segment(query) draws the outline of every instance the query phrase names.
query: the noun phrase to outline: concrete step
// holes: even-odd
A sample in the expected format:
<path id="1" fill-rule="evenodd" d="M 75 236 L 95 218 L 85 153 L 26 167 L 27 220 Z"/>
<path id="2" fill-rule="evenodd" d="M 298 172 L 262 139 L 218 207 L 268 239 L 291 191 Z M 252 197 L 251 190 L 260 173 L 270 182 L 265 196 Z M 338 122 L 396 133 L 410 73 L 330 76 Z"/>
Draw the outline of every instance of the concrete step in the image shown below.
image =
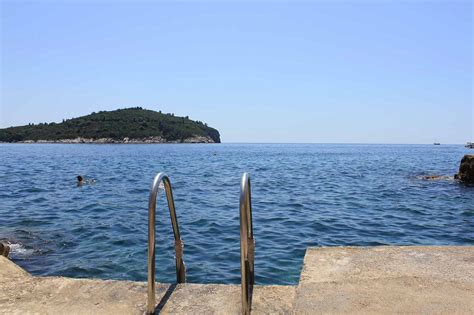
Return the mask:
<path id="1" fill-rule="evenodd" d="M 295 314 L 315 313 L 415 313 L 474 314 L 474 246 L 436 246 L 382 246 L 380 247 L 343 247 L 309 248 L 306 253 L 302 272 L 296 294 L 294 309 Z"/>
<path id="2" fill-rule="evenodd" d="M 0 314 L 143 314 L 146 308 L 147 294 L 147 284 L 143 282 L 104 280 L 78 279 L 60 277 L 34 277 L 6 258 L 0 256 Z M 156 294 L 157 309 L 162 314 L 241 314 L 240 285 L 198 284 L 185 284 L 179 285 L 157 284 Z M 253 314 L 283 314 L 290 313 L 295 294 L 295 286 L 256 286 L 254 291 L 253 304 Z"/>
<path id="3" fill-rule="evenodd" d="M 377 247 L 343 247 L 309 248 L 305 256 L 303 269 L 298 286 L 256 286 L 254 292 L 252 314 L 368 313 L 457 313 L 474 314 L 474 246 L 418 247 L 381 246 Z M 0 313 L 5 314 L 143 314 L 145 310 L 147 283 L 141 282 L 64 278 L 60 277 L 33 277 L 8 259 L 0 256 Z M 158 284 L 156 292 L 157 310 L 162 314 L 241 314 L 240 285 L 201 284 L 186 284 L 180 285 Z"/>
<path id="4" fill-rule="evenodd" d="M 164 305 L 161 312 L 166 314 L 241 314 L 241 302 L 240 285 L 193 284 L 177 285 L 170 298 Z M 289 314 L 292 309 L 296 288 L 293 286 L 256 286 L 254 290 L 252 309 L 252 314 Z"/>

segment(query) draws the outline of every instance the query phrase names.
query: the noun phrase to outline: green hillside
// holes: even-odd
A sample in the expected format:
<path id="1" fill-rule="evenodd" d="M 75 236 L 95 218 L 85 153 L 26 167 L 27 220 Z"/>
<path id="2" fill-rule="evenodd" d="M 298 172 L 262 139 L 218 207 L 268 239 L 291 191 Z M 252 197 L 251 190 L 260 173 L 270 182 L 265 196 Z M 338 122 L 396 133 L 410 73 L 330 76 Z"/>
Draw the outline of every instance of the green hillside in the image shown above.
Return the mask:
<path id="1" fill-rule="evenodd" d="M 122 140 L 126 137 L 133 139 L 143 139 L 149 137 L 161 137 L 170 142 L 182 142 L 186 139 L 198 136 L 209 137 L 216 143 L 220 143 L 220 137 L 219 133 L 216 129 L 209 127 L 204 122 L 190 120 L 188 117 L 178 117 L 171 114 L 165 114 L 137 107 L 110 111 L 103 111 L 85 116 L 65 120 L 61 123 L 44 123 L 0 129 L 0 141 L 5 142 L 14 142 L 31 140 L 35 141 L 42 140 L 56 140 L 81 138 L 94 139 L 109 138 L 118 140 Z"/>

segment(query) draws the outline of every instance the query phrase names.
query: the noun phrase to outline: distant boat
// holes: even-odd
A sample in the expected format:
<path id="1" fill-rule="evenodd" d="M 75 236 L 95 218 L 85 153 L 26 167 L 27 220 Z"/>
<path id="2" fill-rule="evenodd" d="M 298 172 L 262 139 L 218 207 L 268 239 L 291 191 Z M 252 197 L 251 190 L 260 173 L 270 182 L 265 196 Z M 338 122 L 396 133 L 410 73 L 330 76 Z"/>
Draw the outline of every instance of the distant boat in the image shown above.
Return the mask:
<path id="1" fill-rule="evenodd" d="M 438 141 L 436 141 L 432 144 L 436 145 L 440 145 L 440 142 Z"/>
<path id="2" fill-rule="evenodd" d="M 474 149 L 474 143 L 472 142 L 467 142 L 465 146 L 467 148 L 469 148 Z"/>

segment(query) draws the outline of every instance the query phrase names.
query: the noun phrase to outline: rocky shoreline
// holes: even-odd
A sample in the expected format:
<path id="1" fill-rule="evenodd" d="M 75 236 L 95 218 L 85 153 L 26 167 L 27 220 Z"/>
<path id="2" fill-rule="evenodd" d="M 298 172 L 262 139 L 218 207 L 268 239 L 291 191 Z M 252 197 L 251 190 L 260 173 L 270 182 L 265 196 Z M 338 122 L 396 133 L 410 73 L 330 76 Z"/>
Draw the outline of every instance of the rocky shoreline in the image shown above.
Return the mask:
<path id="1" fill-rule="evenodd" d="M 188 138 L 186 138 L 181 141 L 168 141 L 162 137 L 158 136 L 151 136 L 145 138 L 135 139 L 126 137 L 122 139 L 104 138 L 92 139 L 94 138 L 84 138 L 80 137 L 73 139 L 44 140 L 26 140 L 15 142 L 1 142 L 3 143 L 7 143 L 46 144 L 56 143 L 59 144 L 159 144 L 182 143 L 216 143 L 213 139 L 208 136 L 195 136 Z"/>
<path id="2" fill-rule="evenodd" d="M 455 175 L 455 179 L 457 179 L 461 181 L 462 182 L 469 184 L 474 184 L 474 155 L 467 154 L 462 158 L 459 169 L 459 173 Z"/>

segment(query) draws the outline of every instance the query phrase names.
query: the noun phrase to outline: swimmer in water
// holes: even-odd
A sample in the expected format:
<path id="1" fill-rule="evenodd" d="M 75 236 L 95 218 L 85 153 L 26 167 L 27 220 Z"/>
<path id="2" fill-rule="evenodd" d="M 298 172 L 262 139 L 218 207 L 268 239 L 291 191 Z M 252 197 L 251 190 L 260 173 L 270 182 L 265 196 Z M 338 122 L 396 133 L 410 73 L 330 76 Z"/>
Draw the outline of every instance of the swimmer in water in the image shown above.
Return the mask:
<path id="1" fill-rule="evenodd" d="M 76 177 L 77 179 L 77 185 L 80 186 L 87 184 L 94 184 L 96 182 L 95 179 L 87 179 L 87 180 L 82 176 L 80 175 Z"/>
<path id="2" fill-rule="evenodd" d="M 84 180 L 83 176 L 79 175 L 78 177 L 77 175 L 77 183 L 78 185 L 82 185 L 85 184 L 85 180 Z"/>

